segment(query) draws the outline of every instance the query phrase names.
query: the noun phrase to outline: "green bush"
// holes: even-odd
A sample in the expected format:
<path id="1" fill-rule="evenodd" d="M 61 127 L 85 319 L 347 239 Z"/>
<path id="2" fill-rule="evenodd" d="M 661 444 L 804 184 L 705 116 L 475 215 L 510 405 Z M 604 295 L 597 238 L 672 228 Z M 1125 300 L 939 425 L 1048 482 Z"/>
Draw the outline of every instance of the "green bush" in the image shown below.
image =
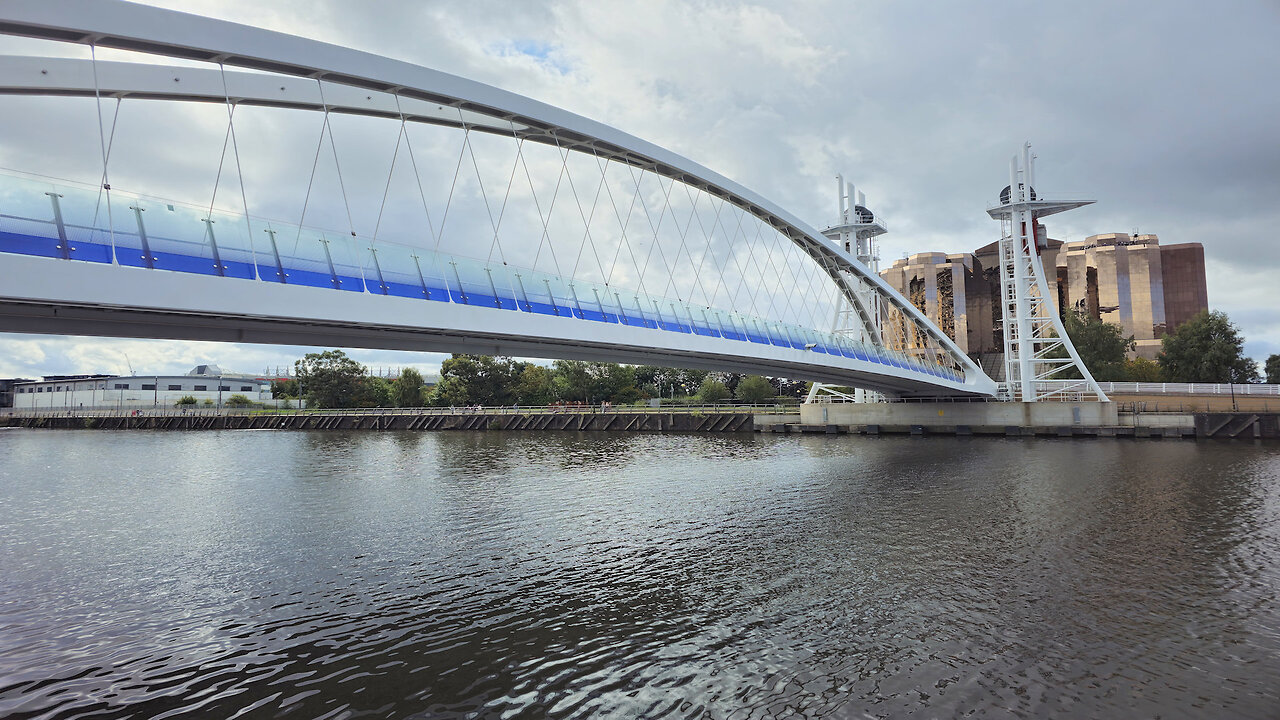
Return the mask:
<path id="1" fill-rule="evenodd" d="M 197 405 L 198 403 L 197 399 L 189 395 L 185 395 L 175 402 L 175 406 L 180 407 L 192 407 Z"/>
<path id="2" fill-rule="evenodd" d="M 242 408 L 253 407 L 254 403 L 246 396 L 242 394 L 233 394 L 224 402 L 224 406 L 230 408 Z"/>

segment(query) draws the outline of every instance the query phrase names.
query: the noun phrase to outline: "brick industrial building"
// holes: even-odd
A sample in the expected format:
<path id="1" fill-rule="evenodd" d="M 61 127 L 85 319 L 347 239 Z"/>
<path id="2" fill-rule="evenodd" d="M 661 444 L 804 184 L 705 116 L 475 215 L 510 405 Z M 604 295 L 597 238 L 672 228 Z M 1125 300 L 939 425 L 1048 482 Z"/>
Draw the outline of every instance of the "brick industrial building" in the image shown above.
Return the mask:
<path id="1" fill-rule="evenodd" d="M 1155 234 L 1119 234 L 1093 235 L 1082 241 L 1066 243 L 1051 239 L 1041 255 L 1051 296 L 1056 297 L 1060 314 L 1070 307 L 1121 326 L 1126 336 L 1132 335 L 1137 343 L 1136 356 L 1154 358 L 1160 349 L 1160 337 L 1208 307 L 1203 247 L 1199 242 L 1161 246 Z M 964 351 L 974 356 L 1003 352 L 997 251 L 998 243 L 992 243 L 971 253 L 921 253 L 896 261 L 880 275 L 948 333 Z"/>

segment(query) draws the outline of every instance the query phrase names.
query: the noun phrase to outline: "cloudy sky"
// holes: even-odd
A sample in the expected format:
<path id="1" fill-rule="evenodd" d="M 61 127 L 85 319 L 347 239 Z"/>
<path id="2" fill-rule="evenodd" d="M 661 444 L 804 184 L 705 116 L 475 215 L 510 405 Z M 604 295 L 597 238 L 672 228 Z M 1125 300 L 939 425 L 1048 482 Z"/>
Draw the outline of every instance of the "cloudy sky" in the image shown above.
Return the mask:
<path id="1" fill-rule="evenodd" d="M 1102 232 L 1155 232 L 1164 244 L 1201 241 L 1206 249 L 1210 307 L 1227 312 L 1245 334 L 1249 355 L 1261 359 L 1280 350 L 1280 255 L 1274 240 L 1280 223 L 1280 6 L 1272 0 L 1127 2 L 1085 0 L 1059 4 L 794 0 L 757 3 L 582 0 L 577 2 L 395 2 L 168 0 L 154 4 L 292 33 L 401 59 L 508 89 L 595 119 L 673 150 L 740 182 L 819 227 L 834 215 L 834 173 L 843 172 L 868 194 L 869 203 L 892 228 L 881 244 L 885 261 L 918 251 L 968 251 L 998 238 L 998 227 L 983 211 L 1007 180 L 1008 159 L 1025 140 L 1034 143 L 1041 192 L 1095 198 L 1098 204 L 1048 220 L 1050 236 L 1069 241 Z M 0 335 L 0 377 L 127 370 L 127 359 L 138 372 L 183 372 L 201 361 L 250 372 L 292 364 L 304 348 L 178 342 Z M 20 99 L 0 98 L 11 109 L 0 122 L 0 166 L 30 170 L 37 160 L 25 141 Z M 143 114 L 131 120 L 120 127 L 149 162 L 181 164 L 182 146 L 165 148 Z M 442 356 L 353 350 L 351 355 L 370 365 L 437 367 Z M 47 52 L 27 43 L 8 43 L 9 53 Z"/>

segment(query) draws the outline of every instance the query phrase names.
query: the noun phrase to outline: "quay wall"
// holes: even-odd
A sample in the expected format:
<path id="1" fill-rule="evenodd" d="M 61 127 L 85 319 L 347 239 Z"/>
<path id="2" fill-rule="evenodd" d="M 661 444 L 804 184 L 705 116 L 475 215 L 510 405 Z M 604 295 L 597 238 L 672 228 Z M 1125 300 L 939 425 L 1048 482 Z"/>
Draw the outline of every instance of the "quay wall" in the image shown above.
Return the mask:
<path id="1" fill-rule="evenodd" d="M 868 404 L 807 404 L 797 413 L 752 410 L 664 412 L 657 411 L 483 412 L 362 412 L 358 411 L 202 413 L 152 412 L 120 413 L 13 414 L 0 417 L 0 426 L 49 429 L 172 430 L 549 431 L 684 432 L 856 433 L 865 434 L 907 433 L 915 435 L 978 435 L 1084 437 L 1270 439 L 1280 439 L 1280 413 L 1145 413 L 1117 412 L 1114 403 L 1046 403 L 1041 405 L 985 403 L 914 403 Z"/>
<path id="2" fill-rule="evenodd" d="M 148 413 L 15 415 L 0 418 L 0 426 L 58 429 L 219 430 L 348 430 L 403 431 L 482 430 L 513 431 L 661 431 L 694 432 L 751 432 L 755 429 L 752 412 L 503 412 L 382 412 L 376 413 L 335 411 L 329 412 L 189 414 L 162 411 Z"/>
<path id="3" fill-rule="evenodd" d="M 926 402 L 922 403 L 816 403 L 801 405 L 801 423 L 808 425 L 951 426 L 961 425 L 976 428 L 1035 427 L 1084 426 L 1095 427 L 1120 425 L 1116 403 L 1081 402 L 1009 403 L 970 402 Z"/>

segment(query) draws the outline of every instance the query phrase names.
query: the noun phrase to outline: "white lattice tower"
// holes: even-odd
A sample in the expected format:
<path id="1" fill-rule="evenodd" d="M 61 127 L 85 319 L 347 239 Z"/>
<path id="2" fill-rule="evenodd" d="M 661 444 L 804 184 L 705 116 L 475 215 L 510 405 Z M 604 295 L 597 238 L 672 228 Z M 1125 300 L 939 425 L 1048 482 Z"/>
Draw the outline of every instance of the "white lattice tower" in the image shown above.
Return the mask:
<path id="1" fill-rule="evenodd" d="M 874 238 L 888 232 L 886 224 L 866 207 L 865 194 L 857 190 L 851 182 L 847 183 L 841 175 L 836 175 L 839 215 L 835 222 L 822 231 L 824 236 L 836 243 L 874 273 L 879 272 L 879 256 Z M 855 293 L 863 306 L 857 309 L 851 305 L 842 305 L 836 312 L 833 330 L 837 333 L 848 335 L 861 342 L 882 344 L 881 331 L 882 310 L 878 292 L 850 277 L 849 282 L 857 282 Z M 820 395 L 825 394 L 859 402 L 878 402 L 883 397 L 878 393 L 857 388 L 853 396 L 836 390 L 834 386 L 813 382 L 807 401 L 812 402 Z"/>
<path id="2" fill-rule="evenodd" d="M 1048 285 L 1040 251 L 1047 246 L 1047 236 L 1038 218 L 1092 204 L 1092 200 L 1048 200 L 1037 194 L 1034 185 L 1034 159 L 1028 142 L 1010 162 L 1010 185 L 1001 193 L 1000 203 L 987 211 L 1003 225 L 999 246 L 1005 379 L 1001 386 L 1001 399 L 1025 402 L 1076 399 L 1091 395 L 1104 402 L 1107 398 L 1082 361 L 1067 335 Z M 1067 368 L 1075 368 L 1083 379 L 1060 380 L 1060 373 Z"/>

